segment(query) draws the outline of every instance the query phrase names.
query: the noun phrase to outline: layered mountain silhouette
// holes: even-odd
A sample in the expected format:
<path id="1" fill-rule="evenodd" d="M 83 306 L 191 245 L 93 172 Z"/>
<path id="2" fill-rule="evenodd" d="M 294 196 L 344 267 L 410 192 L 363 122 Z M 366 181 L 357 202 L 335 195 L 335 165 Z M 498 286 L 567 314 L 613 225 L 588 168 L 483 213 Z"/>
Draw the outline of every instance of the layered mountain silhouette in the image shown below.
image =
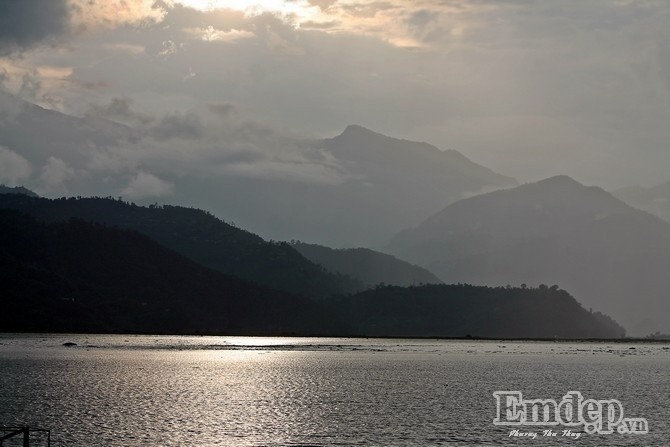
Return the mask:
<path id="1" fill-rule="evenodd" d="M 282 334 L 328 335 L 451 336 L 595 338 L 621 337 L 624 331 L 606 316 L 586 311 L 566 293 L 555 289 L 532 290 L 453 286 L 428 286 L 408 288 L 383 287 L 356 295 L 336 297 L 324 302 L 272 290 L 204 267 L 134 231 L 111 228 L 77 219 L 47 224 L 15 210 L 0 210 L 0 303 L 3 307 L 3 331 L 195 333 L 273 335 Z"/>
<path id="2" fill-rule="evenodd" d="M 128 195 L 128 186 L 138 170 L 145 169 L 171 186 L 168 200 L 173 203 L 186 203 L 221 215 L 269 239 L 284 240 L 308 240 L 336 247 L 351 246 L 380 247 L 398 231 L 415 223 L 416 216 L 425 216 L 457 200 L 477 193 L 516 185 L 516 181 L 473 162 L 455 150 L 443 151 L 429 144 L 391 138 L 356 125 L 349 126 L 338 137 L 322 140 L 306 140 L 290 137 L 281 144 L 296 152 L 290 162 L 284 162 L 279 173 L 272 171 L 275 161 L 254 149 L 255 138 L 263 138 L 263 132 L 250 125 L 233 132 L 238 141 L 230 142 L 222 137 L 210 151 L 230 154 L 229 159 L 217 160 L 216 166 L 203 165 L 184 173 L 184 165 L 190 146 L 197 145 L 198 133 L 189 134 L 188 139 L 148 136 L 141 127 L 133 128 L 104 119 L 91 117 L 78 118 L 42 108 L 0 90 L 0 144 L 15 152 L 32 164 L 33 175 L 23 183 L 51 195 L 126 196 L 147 205 L 155 199 Z M 50 162 L 60 168 L 63 184 L 48 189 L 39 175 Z M 304 178 L 298 175 L 312 163 L 328 171 L 337 172 L 336 179 Z M 141 158 L 145 146 L 156 147 L 151 153 L 152 160 L 143 164 Z M 161 152 L 161 144 L 169 146 Z"/>
<path id="3" fill-rule="evenodd" d="M 373 286 L 381 284 L 404 286 L 441 283 L 440 279 L 424 268 L 403 261 L 393 256 L 365 248 L 335 249 L 315 244 L 310 244 L 299 242 L 295 242 L 290 245 L 311 261 L 324 267 L 331 272 L 343 274 L 359 280 L 367 286 Z"/>
<path id="4" fill-rule="evenodd" d="M 109 198 L 91 198 L 47 199 L 15 194 L 0 195 L 0 208 L 17 210 L 49 222 L 63 222 L 75 217 L 88 221 L 137 231 L 146 235 L 163 245 L 207 267 L 277 289 L 308 296 L 322 298 L 332 294 L 358 291 L 364 288 L 363 283 L 341 274 L 334 274 L 308 260 L 286 243 L 267 242 L 257 235 L 233 226 L 202 210 L 172 206 L 156 206 L 144 207 Z"/>
<path id="5" fill-rule="evenodd" d="M 456 150 L 443 151 L 427 143 L 398 139 L 386 136 L 357 125 L 350 125 L 339 136 L 316 143 L 343 165 L 351 175 L 351 179 L 339 188 L 341 192 L 332 196 L 328 202 L 334 211 L 330 213 L 333 219 L 344 219 L 345 243 L 372 247 L 380 245 L 397 231 L 414 223 L 416 216 L 424 216 L 435 210 L 464 197 L 484 191 L 509 187 L 517 184 L 514 179 L 501 175 L 473 162 Z M 328 242 L 332 245 L 337 245 L 337 240 L 313 234 L 306 228 L 301 238 Z M 329 226 L 327 222 L 313 222 L 313 225 L 324 225 Z M 333 232 L 341 230 L 333 228 Z"/>
<path id="6" fill-rule="evenodd" d="M 47 224 L 12 210 L 0 210 L 0 283 L 3 311 L 3 331 L 58 331 L 180 333 L 276 334 L 289 333 L 332 333 L 347 327 L 336 320 L 319 304 L 305 298 L 271 290 L 201 266 L 136 232 L 110 228 L 78 220 Z"/>
<path id="7" fill-rule="evenodd" d="M 615 196 L 633 207 L 644 210 L 660 217 L 670 223 L 670 181 L 650 188 L 640 187 L 631 187 L 619 189 L 612 192 Z"/>
<path id="8" fill-rule="evenodd" d="M 634 334 L 643 335 L 670 327 L 670 293 L 665 276 L 670 267 L 670 225 L 656 217 L 627 205 L 600 188 L 584 186 L 566 176 L 558 176 L 533 184 L 528 184 L 509 190 L 493 192 L 454 203 L 415 227 L 398 234 L 389 245 L 390 252 L 428 268 L 446 282 L 464 282 L 490 285 L 513 284 L 558 284 L 570 291 L 586 306 L 596 308 L 612 316 Z"/>

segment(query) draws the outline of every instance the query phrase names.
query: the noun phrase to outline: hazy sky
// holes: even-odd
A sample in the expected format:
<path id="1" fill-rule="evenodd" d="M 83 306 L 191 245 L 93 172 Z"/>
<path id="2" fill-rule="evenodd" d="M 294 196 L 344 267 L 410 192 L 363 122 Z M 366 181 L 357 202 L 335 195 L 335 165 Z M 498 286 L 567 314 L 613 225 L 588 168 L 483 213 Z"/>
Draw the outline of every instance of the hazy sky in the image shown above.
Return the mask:
<path id="1" fill-rule="evenodd" d="M 445 149 L 456 149 L 477 162 L 526 182 L 563 172 L 581 181 L 610 188 L 638 183 L 643 185 L 670 181 L 670 1 L 582 0 L 569 1 L 459 0 L 424 1 L 308 0 L 193 0 L 185 1 L 99 0 L 0 0 L 0 83 L 7 90 L 43 106 L 79 116 L 96 115 L 139 126 L 153 124 L 152 130 L 202 137 L 208 147 L 216 144 L 216 134 L 201 130 L 216 117 L 242 121 L 275 133 L 321 137 L 331 137 L 353 122 L 392 136 L 427 141 Z M 141 170 L 133 179 L 135 186 L 169 192 L 170 185 Z M 322 176 L 327 183 L 334 174 L 319 164 L 302 163 L 307 179 Z"/>

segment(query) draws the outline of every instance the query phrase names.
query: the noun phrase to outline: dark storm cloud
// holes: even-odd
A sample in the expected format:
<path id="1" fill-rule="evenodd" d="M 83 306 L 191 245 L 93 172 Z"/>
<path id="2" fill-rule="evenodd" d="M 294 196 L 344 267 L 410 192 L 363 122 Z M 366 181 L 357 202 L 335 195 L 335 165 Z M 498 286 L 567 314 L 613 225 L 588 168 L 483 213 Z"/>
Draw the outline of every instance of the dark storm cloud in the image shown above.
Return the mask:
<path id="1" fill-rule="evenodd" d="M 68 33 L 70 11 L 66 0 L 0 0 L 0 56 L 24 51 L 42 43 L 56 40 Z"/>

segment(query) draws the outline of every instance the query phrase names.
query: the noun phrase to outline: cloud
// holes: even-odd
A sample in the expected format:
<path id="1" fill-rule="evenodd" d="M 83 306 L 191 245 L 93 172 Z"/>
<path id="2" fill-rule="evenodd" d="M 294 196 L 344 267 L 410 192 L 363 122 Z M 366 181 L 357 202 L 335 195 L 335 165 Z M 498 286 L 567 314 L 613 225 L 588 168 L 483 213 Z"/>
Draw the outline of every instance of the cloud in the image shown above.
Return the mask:
<path id="1" fill-rule="evenodd" d="M 217 29 L 210 25 L 210 26 L 203 28 L 188 28 L 184 29 L 184 32 L 190 35 L 200 39 L 206 42 L 221 42 L 228 43 L 243 39 L 254 37 L 254 33 L 246 30 L 231 29 L 226 31 Z"/>
<path id="2" fill-rule="evenodd" d="M 176 138 L 185 139 L 192 139 L 199 138 L 204 132 L 203 125 L 198 114 L 191 112 L 185 113 L 175 113 L 166 115 L 149 128 L 150 134 L 158 140 L 164 140 Z"/>
<path id="3" fill-rule="evenodd" d="M 165 6 L 154 0 L 0 0 L 0 57 L 29 50 L 43 44 L 55 45 L 65 39 L 82 32 L 103 29 L 111 29 L 123 25 L 148 23 L 160 21 L 166 13 Z"/>
<path id="4" fill-rule="evenodd" d="M 111 29 L 125 25 L 144 24 L 160 22 L 166 14 L 167 6 L 164 2 L 153 0 L 69 0 L 70 5 L 72 26 L 79 31 L 86 30 Z"/>
<path id="5" fill-rule="evenodd" d="M 71 180 L 75 177 L 75 170 L 69 166 L 66 162 L 59 158 L 52 156 L 50 156 L 45 166 L 43 166 L 40 178 L 44 184 L 48 191 L 66 191 L 67 182 Z"/>
<path id="6" fill-rule="evenodd" d="M 412 13 L 405 21 L 407 23 L 409 31 L 423 42 L 433 42 L 443 37 L 448 32 L 440 24 L 439 20 L 440 16 L 439 12 L 426 9 L 422 9 Z"/>
<path id="7" fill-rule="evenodd" d="M 146 48 L 142 45 L 135 44 L 121 43 L 109 43 L 105 44 L 102 44 L 102 48 L 115 52 L 130 54 L 135 56 L 143 54 L 146 52 Z"/>
<path id="8" fill-rule="evenodd" d="M 161 197 L 171 195 L 173 192 L 173 184 L 167 182 L 148 172 L 141 171 L 132 177 L 127 186 L 121 193 L 124 196 L 133 199 L 152 197 Z"/>
<path id="9" fill-rule="evenodd" d="M 165 1 L 136 15 L 132 25 L 86 25 L 86 33 L 70 32 L 67 48 L 37 46 L 18 59 L 0 61 L 10 76 L 4 87 L 18 93 L 24 73 L 33 76 L 37 67 L 41 86 L 35 100 L 48 107 L 58 107 L 81 117 L 93 102 L 109 106 L 110 98 L 131 99 L 130 112 L 147 116 L 144 120 L 127 112 L 97 111 L 101 116 L 138 127 L 148 148 L 133 147 L 113 156 L 98 146 L 98 157 L 165 174 L 136 160 L 184 160 L 184 170 L 198 171 L 185 155 L 190 146 L 201 167 L 213 169 L 237 156 L 258 162 L 273 159 L 272 143 L 236 135 L 230 120 L 242 121 L 229 109 L 203 111 L 200 124 L 186 112 L 214 104 L 234 103 L 250 121 L 271 123 L 273 128 L 326 137 L 334 135 L 350 123 L 359 123 L 383 133 L 431 142 L 442 148 L 452 148 L 493 169 L 528 181 L 557 169 L 587 182 L 611 187 L 613 183 L 667 181 L 670 105 L 670 3 L 662 1 L 586 1 L 386 0 L 297 0 L 289 2 L 218 2 L 200 2 L 200 10 Z M 229 43 L 202 41 L 203 33 L 232 39 L 235 30 L 256 35 Z M 72 75 L 46 74 L 46 67 L 72 68 Z M 280 5 L 303 9 L 299 14 L 282 14 Z M 87 8 L 101 8 L 110 13 L 105 3 L 85 1 Z M 240 5 L 266 5 L 266 9 L 250 12 Z M 173 133 L 164 125 L 173 121 L 181 130 Z M 212 131 L 223 120 L 227 129 Z M 162 14 L 142 21 L 139 17 Z M 280 154 L 281 163 L 292 163 Z M 104 32 L 90 32 L 103 26 Z"/>
<path id="10" fill-rule="evenodd" d="M 15 186 L 20 181 L 29 177 L 32 171 L 32 168 L 30 162 L 15 152 L 3 146 L 0 146 L 0 181 L 11 186 Z"/>
<path id="11" fill-rule="evenodd" d="M 208 108 L 211 113 L 227 118 L 234 117 L 238 116 L 239 113 L 238 108 L 235 104 L 227 103 L 218 103 L 216 104 L 208 104 Z"/>
<path id="12" fill-rule="evenodd" d="M 312 161 L 308 159 L 292 161 L 284 160 L 264 160 L 252 162 L 236 162 L 227 164 L 223 166 L 222 172 L 226 174 L 231 174 L 242 177 L 261 180 L 270 180 L 291 183 L 319 185 L 340 185 L 345 177 L 344 170 L 336 164 L 332 164 L 324 163 L 325 159 L 316 159 Z"/>
<path id="13" fill-rule="evenodd" d="M 132 109 L 133 99 L 126 97 L 116 97 L 111 99 L 108 104 L 100 105 L 91 105 L 86 113 L 86 116 L 101 118 L 128 124 L 147 124 L 155 120 L 151 116 L 136 111 Z"/>
<path id="14" fill-rule="evenodd" d="M 70 8 L 67 0 L 34 0 L 28 1 L 6 0 L 0 0 L 0 56 L 22 51 L 29 49 L 46 42 L 54 42 L 68 32 Z"/>
<path id="15" fill-rule="evenodd" d="M 319 22 L 315 21 L 305 21 L 300 23 L 300 28 L 305 29 L 309 29 L 326 30 L 335 28 L 339 26 L 341 22 L 332 20 L 334 21 Z"/>
<path id="16" fill-rule="evenodd" d="M 162 48 L 157 55 L 164 58 L 167 58 L 176 53 L 182 45 L 179 45 L 169 38 L 168 40 L 164 40 L 161 44 L 162 44 Z"/>
<path id="17" fill-rule="evenodd" d="M 308 0 L 308 3 L 312 5 L 318 6 L 321 10 L 327 10 L 329 7 L 337 2 L 337 0 Z"/>
<path id="18" fill-rule="evenodd" d="M 0 67 L 0 89 L 4 89 L 6 84 L 9 79 L 9 74 L 6 68 L 4 67 Z"/>
<path id="19" fill-rule="evenodd" d="M 135 127 L 136 140 L 123 142 L 113 146 L 97 147 L 89 152 L 90 160 L 86 168 L 92 178 L 109 175 L 117 176 L 144 170 L 144 166 L 151 166 L 154 172 L 165 173 L 180 179 L 234 177 L 273 180 L 291 183 L 338 184 L 348 179 L 348 173 L 332 156 L 314 148 L 301 137 L 249 120 L 241 120 L 236 106 L 228 103 L 208 105 L 206 114 L 194 111 L 174 112 L 160 116 L 153 116 Z M 122 109 L 124 114 L 134 114 L 124 101 Z"/>
<path id="20" fill-rule="evenodd" d="M 38 99 L 40 91 L 42 87 L 42 83 L 40 79 L 39 71 L 36 69 L 30 73 L 26 73 L 22 76 L 22 80 L 18 96 L 26 99 L 31 101 L 35 101 Z"/>

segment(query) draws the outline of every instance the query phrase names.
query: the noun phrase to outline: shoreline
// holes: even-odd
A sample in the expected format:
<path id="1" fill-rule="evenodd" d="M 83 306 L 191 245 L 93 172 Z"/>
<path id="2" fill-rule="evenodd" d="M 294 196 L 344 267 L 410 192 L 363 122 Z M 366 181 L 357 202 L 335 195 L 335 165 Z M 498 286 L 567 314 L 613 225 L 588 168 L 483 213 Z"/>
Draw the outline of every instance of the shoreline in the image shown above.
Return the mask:
<path id="1" fill-rule="evenodd" d="M 56 335 L 65 336 L 69 335 L 84 336 L 116 335 L 121 336 L 163 336 L 186 337 L 251 337 L 274 338 L 305 338 L 357 339 L 402 340 L 466 341 L 490 341 L 513 342 L 543 342 L 566 343 L 593 343 L 602 344 L 609 343 L 624 344 L 628 343 L 643 344 L 670 344 L 670 339 L 637 338 L 631 337 L 606 339 L 598 338 L 579 338 L 505 337 L 453 336 L 436 336 L 368 335 L 352 334 L 348 335 L 316 334 L 286 334 L 230 333 L 196 333 L 142 332 L 20 332 L 0 332 L 0 338 L 7 336 L 52 336 Z"/>

